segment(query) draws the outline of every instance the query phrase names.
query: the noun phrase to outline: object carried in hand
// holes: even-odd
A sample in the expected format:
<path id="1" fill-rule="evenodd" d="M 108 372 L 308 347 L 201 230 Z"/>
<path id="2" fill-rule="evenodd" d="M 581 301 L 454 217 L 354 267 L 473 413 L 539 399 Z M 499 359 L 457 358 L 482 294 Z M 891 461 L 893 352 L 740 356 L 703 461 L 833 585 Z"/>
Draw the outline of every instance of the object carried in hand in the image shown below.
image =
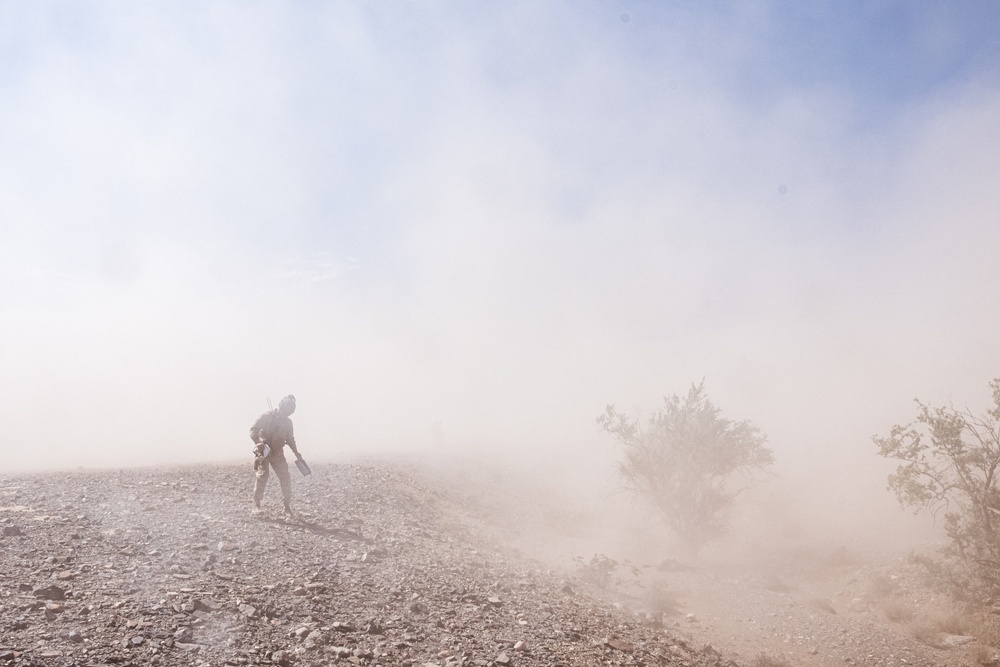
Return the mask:
<path id="1" fill-rule="evenodd" d="M 299 456 L 294 463 L 303 476 L 307 476 L 311 474 L 311 470 L 306 462 Z"/>

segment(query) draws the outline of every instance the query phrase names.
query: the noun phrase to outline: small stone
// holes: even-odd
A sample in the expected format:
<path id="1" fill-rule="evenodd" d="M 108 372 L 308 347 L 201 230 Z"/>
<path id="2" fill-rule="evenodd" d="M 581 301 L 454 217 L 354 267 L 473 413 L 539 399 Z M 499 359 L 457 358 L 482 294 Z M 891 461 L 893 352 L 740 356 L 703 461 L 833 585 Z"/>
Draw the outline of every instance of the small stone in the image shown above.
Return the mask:
<path id="1" fill-rule="evenodd" d="M 634 651 L 634 646 L 629 643 L 613 637 L 605 640 L 605 645 L 612 648 L 623 652 L 630 653 Z"/>
<path id="2" fill-rule="evenodd" d="M 326 639 L 322 632 L 318 630 L 312 630 L 306 637 L 304 643 L 304 648 L 311 649 L 326 644 Z"/>
<path id="3" fill-rule="evenodd" d="M 495 663 L 501 665 L 508 665 L 512 664 L 512 662 L 505 652 L 501 652 L 494 660 Z"/>
<path id="4" fill-rule="evenodd" d="M 61 600 L 65 599 L 65 590 L 57 586 L 52 585 L 47 587 L 36 589 L 33 591 L 33 595 L 38 598 L 49 600 Z"/>
<path id="5" fill-rule="evenodd" d="M 975 637 L 962 635 L 948 635 L 943 639 L 943 643 L 949 646 L 960 646 L 975 641 Z"/>
<path id="6" fill-rule="evenodd" d="M 490 605 L 495 606 L 501 606 L 502 604 L 500 598 L 494 596 L 488 598 L 487 601 Z"/>
<path id="7" fill-rule="evenodd" d="M 258 611 L 256 607 L 248 604 L 244 604 L 239 606 L 239 612 L 244 616 L 251 618 L 257 616 Z"/>
<path id="8" fill-rule="evenodd" d="M 74 643 L 83 643 L 84 639 L 83 635 L 77 630 L 73 630 L 68 633 L 67 638 L 70 641 Z"/>
<path id="9" fill-rule="evenodd" d="M 348 623 L 338 622 L 334 622 L 329 626 L 334 630 L 340 632 L 356 632 L 356 628 L 352 625 Z"/>
<path id="10" fill-rule="evenodd" d="M 688 623 L 697 623 L 700 621 L 694 613 L 690 613 L 686 614 L 685 619 Z"/>
<path id="11" fill-rule="evenodd" d="M 526 644 L 523 640 L 515 641 L 513 648 L 515 651 L 522 652 L 526 651 Z"/>
<path id="12" fill-rule="evenodd" d="M 222 608 L 221 604 L 213 600 L 205 598 L 195 599 L 193 603 L 194 610 L 198 611 L 209 612 L 209 613 L 218 611 Z"/>
<path id="13" fill-rule="evenodd" d="M 145 642 L 145 638 L 140 635 L 136 635 L 127 640 L 126 645 L 128 647 L 136 647 L 140 646 Z"/>
<path id="14" fill-rule="evenodd" d="M 3 526 L 2 531 L 3 536 L 22 536 L 23 533 L 20 527 L 15 525 L 10 526 Z"/>
<path id="15" fill-rule="evenodd" d="M 226 541 L 220 541 L 217 546 L 218 551 L 223 552 L 227 552 L 231 551 L 235 549 L 235 545 L 230 542 Z"/>

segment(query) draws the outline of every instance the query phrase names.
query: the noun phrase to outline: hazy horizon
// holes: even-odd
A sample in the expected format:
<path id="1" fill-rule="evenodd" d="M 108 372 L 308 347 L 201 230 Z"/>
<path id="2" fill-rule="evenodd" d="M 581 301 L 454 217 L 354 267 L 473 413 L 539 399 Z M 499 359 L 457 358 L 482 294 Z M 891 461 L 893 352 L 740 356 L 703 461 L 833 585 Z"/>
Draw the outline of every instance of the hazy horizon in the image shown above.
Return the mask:
<path id="1" fill-rule="evenodd" d="M 781 475 L 793 484 L 838 489 L 849 508 L 889 499 L 871 436 L 916 416 L 912 400 L 985 406 L 990 378 L 1000 376 L 1000 217 L 1000 41 L 1000 8 L 986 1 L 927 6 L 896 3 L 768 2 L 723 6 L 682 2 L 301 4 L 277 3 L 12 4 L 0 8 L 0 270 L 3 283 L 0 412 L 6 425 L 7 471 L 221 461 L 249 457 L 248 427 L 271 401 L 293 392 L 297 439 L 306 458 L 431 451 L 542 461 L 599 474 L 613 457 L 613 444 L 594 422 L 607 403 L 640 415 L 704 378 L 709 397 L 732 419 L 750 419 L 767 434 Z"/>

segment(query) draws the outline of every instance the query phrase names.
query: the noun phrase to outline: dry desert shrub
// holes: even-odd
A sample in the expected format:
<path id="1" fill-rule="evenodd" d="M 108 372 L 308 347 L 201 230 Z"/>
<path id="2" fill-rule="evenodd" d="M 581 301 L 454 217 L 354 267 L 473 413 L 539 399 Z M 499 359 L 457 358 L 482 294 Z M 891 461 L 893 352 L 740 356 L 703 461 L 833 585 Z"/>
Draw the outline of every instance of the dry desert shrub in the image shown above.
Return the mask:
<path id="1" fill-rule="evenodd" d="M 926 510 L 936 516 L 943 511 L 943 523 L 949 542 L 943 553 L 948 561 L 948 579 L 967 579 L 972 586 L 957 588 L 962 600 L 969 599 L 984 602 L 1000 595 L 1000 517 L 995 505 L 1000 492 L 1000 478 L 995 474 L 1000 456 L 1000 376 L 990 382 L 993 408 L 981 414 L 951 406 L 936 407 L 917 401 L 918 417 L 908 424 L 893 426 L 886 437 L 874 437 L 880 455 L 898 463 L 896 471 L 888 477 L 889 487 L 904 506 Z"/>
<path id="2" fill-rule="evenodd" d="M 895 596 L 884 600 L 879 604 L 879 608 L 885 617 L 890 621 L 896 623 L 907 623 L 913 620 L 916 616 L 916 609 L 908 602 Z"/>
<path id="3" fill-rule="evenodd" d="M 786 659 L 779 657 L 774 657 L 766 653 L 758 653 L 752 664 L 752 667 L 791 667 L 791 665 Z"/>
<path id="4" fill-rule="evenodd" d="M 981 665 L 984 667 L 994 667 L 1000 663 L 1000 655 L 995 648 L 982 645 L 977 645 L 973 651 L 968 655 L 973 664 Z"/>
<path id="5" fill-rule="evenodd" d="M 930 620 L 938 627 L 940 632 L 955 635 L 969 635 L 972 629 L 973 623 L 969 616 L 963 613 L 953 610 L 940 610 L 930 615 Z"/>
<path id="6" fill-rule="evenodd" d="M 984 613 L 980 617 L 971 632 L 984 647 L 989 647 L 995 649 L 1000 649 L 1000 619 L 993 615 Z M 995 656 L 995 651 L 991 651 L 990 654 Z"/>
<path id="7" fill-rule="evenodd" d="M 907 628 L 912 636 L 919 641 L 935 648 L 944 648 L 941 643 L 942 635 L 969 635 L 973 628 L 973 623 L 968 615 L 951 609 L 938 609 L 929 612 L 923 616 L 907 623 Z"/>
<path id="8" fill-rule="evenodd" d="M 619 562 L 602 554 L 594 554 L 590 561 L 585 563 L 581 557 L 574 558 L 578 565 L 581 577 L 586 581 L 597 586 L 602 589 L 606 589 L 613 582 L 613 574 L 620 564 Z"/>
<path id="9" fill-rule="evenodd" d="M 908 563 L 915 566 L 920 573 L 922 583 L 933 591 L 947 594 L 956 601 L 967 601 L 971 597 L 971 593 L 975 587 L 973 581 L 961 571 L 955 562 L 925 554 L 911 553 L 907 559 Z"/>

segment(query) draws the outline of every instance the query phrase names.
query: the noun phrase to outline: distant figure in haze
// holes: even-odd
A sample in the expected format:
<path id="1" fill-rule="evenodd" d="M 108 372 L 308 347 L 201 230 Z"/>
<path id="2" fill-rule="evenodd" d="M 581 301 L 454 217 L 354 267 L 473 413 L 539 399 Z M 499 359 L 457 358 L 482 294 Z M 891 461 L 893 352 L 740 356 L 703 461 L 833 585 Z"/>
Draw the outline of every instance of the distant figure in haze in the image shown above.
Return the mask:
<path id="1" fill-rule="evenodd" d="M 295 411 L 296 403 L 294 395 L 288 395 L 280 401 L 277 409 L 266 412 L 257 419 L 250 430 L 250 435 L 255 444 L 254 455 L 255 484 L 253 502 L 253 513 L 261 512 L 261 504 L 269 476 L 272 467 L 279 480 L 283 498 L 285 515 L 294 516 L 291 506 L 291 480 L 288 466 L 284 454 L 284 447 L 286 443 L 298 459 L 302 459 L 295 444 L 292 422 L 289 417 Z"/>

